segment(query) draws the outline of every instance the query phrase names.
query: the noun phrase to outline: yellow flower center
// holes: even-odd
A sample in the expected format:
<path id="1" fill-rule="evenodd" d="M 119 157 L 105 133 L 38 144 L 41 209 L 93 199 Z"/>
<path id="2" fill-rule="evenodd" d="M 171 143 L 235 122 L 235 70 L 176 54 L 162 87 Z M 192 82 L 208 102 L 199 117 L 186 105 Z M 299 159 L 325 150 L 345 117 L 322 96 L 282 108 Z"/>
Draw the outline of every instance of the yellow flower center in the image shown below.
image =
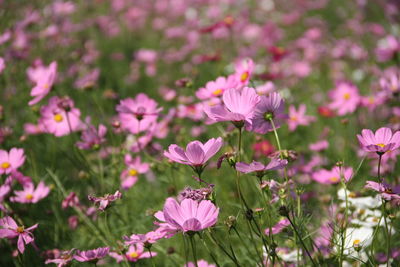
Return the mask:
<path id="1" fill-rule="evenodd" d="M 33 199 L 33 195 L 32 194 L 28 194 L 24 197 L 28 200 L 32 200 Z"/>
<path id="2" fill-rule="evenodd" d="M 337 177 L 332 177 L 328 179 L 332 182 L 338 182 L 339 180 L 339 178 Z"/>
<path id="3" fill-rule="evenodd" d="M 385 144 L 379 143 L 380 144 L 375 144 L 378 146 L 382 148 L 386 147 L 385 146 Z"/>
<path id="4" fill-rule="evenodd" d="M 24 227 L 23 226 L 19 226 L 18 228 L 17 226 L 17 232 L 19 233 L 23 233 L 24 231 Z"/>
<path id="5" fill-rule="evenodd" d="M 234 21 L 233 17 L 229 16 L 225 17 L 224 20 L 225 24 L 230 25 L 232 25 Z"/>
<path id="6" fill-rule="evenodd" d="M 7 169 L 12 165 L 8 162 L 4 162 L 1 164 L 1 168 L 3 169 Z"/>
<path id="7" fill-rule="evenodd" d="M 343 96 L 343 97 L 345 100 L 349 100 L 350 98 L 350 94 L 349 93 L 345 93 Z"/>
<path id="8" fill-rule="evenodd" d="M 242 73 L 240 77 L 241 82 L 243 82 L 247 80 L 249 76 L 249 74 L 246 70 L 246 72 Z"/>
<path id="9" fill-rule="evenodd" d="M 129 255 L 129 257 L 134 258 L 136 258 L 140 255 L 138 253 L 134 251 L 135 252 L 131 252 Z"/>
<path id="10" fill-rule="evenodd" d="M 54 118 L 54 121 L 58 122 L 62 122 L 63 120 L 63 116 L 60 114 L 55 114 L 53 118 Z"/>
<path id="11" fill-rule="evenodd" d="M 212 94 L 215 96 L 217 96 L 221 95 L 222 91 L 222 89 L 216 89 L 215 92 L 214 90 Z"/>
<path id="12" fill-rule="evenodd" d="M 355 198 L 356 196 L 357 195 L 353 192 L 351 192 L 347 195 L 351 198 Z"/>
<path id="13" fill-rule="evenodd" d="M 44 89 L 48 89 L 49 88 L 49 84 L 45 83 L 43 86 Z"/>
<path id="14" fill-rule="evenodd" d="M 128 172 L 130 176 L 136 176 L 138 173 L 136 169 L 130 169 Z"/>
<path id="15" fill-rule="evenodd" d="M 292 116 L 290 119 L 293 121 L 297 121 L 298 119 L 298 117 L 296 116 Z"/>
<path id="16" fill-rule="evenodd" d="M 357 247 L 357 245 L 358 247 L 361 241 L 358 239 L 357 239 L 353 241 L 353 246 Z"/>

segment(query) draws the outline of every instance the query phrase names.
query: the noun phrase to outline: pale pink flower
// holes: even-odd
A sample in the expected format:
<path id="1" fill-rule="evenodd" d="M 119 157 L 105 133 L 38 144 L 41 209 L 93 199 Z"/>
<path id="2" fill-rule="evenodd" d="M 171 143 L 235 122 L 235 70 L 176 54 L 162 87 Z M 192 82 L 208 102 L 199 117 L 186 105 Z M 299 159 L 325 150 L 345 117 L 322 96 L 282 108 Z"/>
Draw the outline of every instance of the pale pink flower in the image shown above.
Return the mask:
<path id="1" fill-rule="evenodd" d="M 250 59 L 243 59 L 245 60 L 238 61 L 235 65 L 235 72 L 233 75 L 235 79 L 235 81 L 238 86 L 238 88 L 240 88 L 248 84 L 255 66 L 254 67 L 254 62 Z"/>
<path id="2" fill-rule="evenodd" d="M 185 199 L 179 204 L 176 200 L 172 198 L 168 198 L 165 203 L 163 211 L 164 217 L 167 223 L 176 228 L 184 232 L 193 231 L 200 231 L 204 229 L 212 226 L 216 223 L 218 218 L 219 210 L 211 201 L 207 200 L 203 200 L 199 202 L 195 201 L 191 199 Z"/>
<path id="3" fill-rule="evenodd" d="M 64 251 L 57 256 L 53 259 L 47 259 L 44 264 L 48 264 L 52 263 L 57 264 L 57 267 L 62 267 L 66 266 L 72 261 L 73 257 L 73 255 L 72 255 L 75 249 L 72 249 L 68 251 Z"/>
<path id="4" fill-rule="evenodd" d="M 161 239 L 165 237 L 165 233 L 161 231 L 157 230 L 153 231 L 151 231 L 145 234 L 134 234 L 129 237 L 127 236 L 123 237 L 124 240 L 126 245 L 140 244 L 144 244 L 147 245 L 156 243 L 159 239 Z"/>
<path id="5" fill-rule="evenodd" d="M 8 174 L 16 170 L 21 166 L 22 166 L 25 160 L 24 149 L 13 148 L 8 152 L 4 150 L 0 150 L 0 175 L 3 174 Z"/>
<path id="6" fill-rule="evenodd" d="M 86 150 L 99 148 L 100 144 L 104 143 L 106 141 L 105 136 L 107 132 L 107 128 L 102 124 L 99 124 L 98 129 L 97 129 L 92 125 L 90 124 L 82 133 L 81 137 L 81 141 L 77 142 L 76 145 L 78 148 Z"/>
<path id="7" fill-rule="evenodd" d="M 126 190 L 130 188 L 136 183 L 138 179 L 138 175 L 141 174 L 145 173 L 149 171 L 149 164 L 147 163 L 142 163 L 141 160 L 140 156 L 134 157 L 133 159 L 131 155 L 127 154 L 126 156 L 125 154 L 125 163 L 127 167 L 121 174 L 121 181 L 122 179 L 121 187 Z"/>
<path id="8" fill-rule="evenodd" d="M 232 88 L 234 85 L 232 79 L 228 79 L 224 77 L 220 76 L 222 77 L 218 77 L 215 81 L 210 81 L 206 83 L 205 87 L 199 89 L 196 93 L 196 95 L 199 99 L 204 100 L 216 97 L 222 96 L 224 92 L 228 89 Z"/>
<path id="9" fill-rule="evenodd" d="M 33 105 L 37 103 L 45 97 L 49 93 L 54 82 L 56 77 L 57 67 L 57 62 L 52 62 L 48 67 L 40 66 L 36 68 L 29 68 L 27 72 L 30 79 L 35 83 L 35 87 L 32 89 L 31 94 L 34 98 L 29 103 L 29 105 Z"/>
<path id="10" fill-rule="evenodd" d="M 187 267 L 197 267 L 195 266 L 200 267 L 216 267 L 216 265 L 212 264 L 210 264 L 204 260 L 198 260 L 196 266 L 193 262 L 189 262 L 184 266 Z"/>
<path id="11" fill-rule="evenodd" d="M 97 208 L 101 211 L 104 211 L 108 206 L 110 203 L 111 202 L 118 200 L 116 199 L 121 199 L 122 195 L 118 190 L 113 194 L 112 195 L 108 194 L 104 195 L 106 196 L 101 197 L 97 197 L 89 195 L 88 198 L 88 199 L 96 204 L 99 203 L 99 207 Z"/>
<path id="12" fill-rule="evenodd" d="M 252 120 L 256 107 L 260 100 L 260 97 L 258 96 L 253 88 L 246 87 L 241 90 L 234 89 L 232 88 L 225 91 L 222 98 L 223 101 L 223 105 L 219 105 L 211 106 L 204 104 L 204 110 L 210 119 L 216 122 L 225 121 L 230 121 L 234 123 L 236 127 L 241 127 L 245 124 L 248 128 L 252 124 Z"/>
<path id="13" fill-rule="evenodd" d="M 294 131 L 299 125 L 302 125 L 307 126 L 308 125 L 315 120 L 315 117 L 306 115 L 306 105 L 302 103 L 297 111 L 294 105 L 289 106 L 289 116 L 288 123 L 289 129 L 290 131 Z"/>
<path id="14" fill-rule="evenodd" d="M 186 147 L 186 152 L 180 147 L 175 144 L 169 145 L 168 151 L 164 151 L 164 155 L 171 160 L 179 163 L 201 168 L 205 163 L 219 151 L 223 144 L 223 141 L 221 137 L 216 138 L 218 139 L 213 138 L 209 140 L 204 144 L 199 141 L 194 141 L 189 143 Z"/>
<path id="15" fill-rule="evenodd" d="M 361 99 L 358 89 L 356 86 L 348 82 L 338 82 L 335 88 L 329 92 L 329 97 L 332 99 L 328 107 L 337 111 L 337 114 L 341 116 L 354 112 L 360 103 Z"/>
<path id="16" fill-rule="evenodd" d="M 39 123 L 43 128 L 47 132 L 53 134 L 58 137 L 67 135 L 75 131 L 82 129 L 82 123 L 80 119 L 80 110 L 74 107 L 74 104 L 72 100 L 68 98 L 60 98 L 56 96 L 50 98 L 48 105 L 42 107 L 40 113 L 41 111 L 41 117 Z"/>
<path id="17" fill-rule="evenodd" d="M 10 197 L 10 201 L 12 202 L 27 203 L 36 203 L 40 200 L 44 198 L 49 194 L 50 190 L 50 188 L 45 185 L 43 181 L 41 181 L 36 188 L 36 190 L 33 183 L 28 183 L 23 185 L 23 190 L 21 191 L 14 191 L 15 196 L 14 197 Z"/>
<path id="18" fill-rule="evenodd" d="M 271 231 L 273 235 L 280 233 L 283 229 L 290 225 L 289 219 L 285 218 L 281 220 L 274 226 L 272 227 L 271 228 L 272 231 Z M 264 233 L 267 235 L 270 235 L 270 228 L 266 228 Z"/>
<path id="19" fill-rule="evenodd" d="M 327 149 L 329 146 L 329 142 L 326 140 L 323 140 L 316 142 L 309 145 L 309 149 L 313 151 L 321 151 Z"/>
<path id="20" fill-rule="evenodd" d="M 345 167 L 339 168 L 341 167 L 336 166 L 332 168 L 334 169 L 329 170 L 323 169 L 317 171 L 312 174 L 312 179 L 319 183 L 324 184 L 335 184 L 340 182 L 343 177 L 346 183 L 347 182 L 352 178 L 353 173 L 353 169 L 350 167 L 345 168 Z"/>
<path id="21" fill-rule="evenodd" d="M 72 257 L 76 260 L 80 262 L 94 261 L 98 261 L 98 260 L 103 258 L 107 256 L 109 252 L 110 248 L 108 247 L 101 247 L 96 249 L 84 251 L 77 250 L 75 255 Z"/>
<path id="22" fill-rule="evenodd" d="M 158 254 L 155 252 L 151 252 L 151 253 L 144 250 L 144 248 L 143 244 L 137 243 L 138 244 L 130 245 L 128 249 L 128 250 L 125 255 L 126 255 L 127 260 L 132 262 L 136 262 L 140 259 L 149 258 L 156 256 Z"/>
<path id="23" fill-rule="evenodd" d="M 0 75 L 2 73 L 6 66 L 5 63 L 4 59 L 1 57 L 0 58 Z"/>
<path id="24" fill-rule="evenodd" d="M 12 239 L 18 237 L 17 246 L 19 251 L 23 254 L 25 249 L 25 245 L 26 245 L 34 241 L 34 239 L 33 235 L 31 231 L 37 228 L 38 224 L 36 224 L 30 227 L 25 229 L 24 226 L 18 226 L 14 220 L 11 217 L 7 216 L 1 219 L 0 220 L 0 238 L 7 238 Z"/>
<path id="25" fill-rule="evenodd" d="M 379 154 L 385 153 L 389 151 L 395 150 L 400 147 L 400 131 L 396 131 L 393 135 L 391 128 L 382 127 L 377 130 L 374 134 L 371 130 L 367 129 L 363 129 L 361 135 L 356 135 L 363 149 L 368 152 L 375 152 Z"/>
<path id="26" fill-rule="evenodd" d="M 119 104 L 116 109 L 119 114 L 119 119 L 121 123 L 122 128 L 129 131 L 134 134 L 147 130 L 152 124 L 156 122 L 158 115 L 162 108 L 157 108 L 157 102 L 150 98 L 144 93 L 139 93 L 135 99 L 129 98 L 121 100 Z"/>

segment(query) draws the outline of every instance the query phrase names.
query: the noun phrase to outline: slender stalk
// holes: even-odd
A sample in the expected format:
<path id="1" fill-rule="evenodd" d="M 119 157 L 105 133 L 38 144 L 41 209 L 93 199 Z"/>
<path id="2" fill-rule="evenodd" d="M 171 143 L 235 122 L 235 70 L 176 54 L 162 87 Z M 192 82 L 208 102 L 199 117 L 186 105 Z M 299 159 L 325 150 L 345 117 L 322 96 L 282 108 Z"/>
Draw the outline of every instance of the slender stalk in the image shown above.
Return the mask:
<path id="1" fill-rule="evenodd" d="M 150 252 L 150 256 L 151 262 L 153 267 L 155 267 L 154 261 L 153 258 L 152 252 L 150 247 L 147 247 L 149 254 Z"/>
<path id="2" fill-rule="evenodd" d="M 194 235 L 192 234 L 190 234 L 189 237 L 190 242 L 192 250 L 192 254 L 195 266 L 198 267 L 197 259 L 196 250 L 194 239 Z"/>
<path id="3" fill-rule="evenodd" d="M 387 267 L 391 266 L 390 265 L 390 251 L 391 237 L 388 223 L 387 219 L 387 215 L 386 204 L 382 197 L 381 199 L 382 203 L 381 208 L 384 220 L 386 233 L 387 237 L 387 246 L 386 250 L 387 256 Z M 378 168 L 378 179 L 380 184 L 380 188 L 382 186 L 383 180 L 380 173 L 381 165 L 382 154 L 379 153 Z"/>
<path id="4" fill-rule="evenodd" d="M 296 226 L 294 225 L 292 220 L 291 220 L 289 215 L 285 216 L 287 217 L 294 231 L 303 247 L 306 253 L 310 259 L 313 265 L 313 266 L 317 266 L 313 259 L 304 242 L 297 230 Z"/>
<path id="5" fill-rule="evenodd" d="M 344 189 L 345 195 L 345 209 L 344 226 L 341 225 L 341 245 L 340 249 L 339 262 L 340 266 L 343 266 L 343 258 L 345 243 L 345 241 L 347 237 L 346 235 L 347 235 L 346 231 L 348 218 L 348 201 L 347 188 L 346 184 L 344 180 L 344 176 L 342 174 L 342 167 L 338 167 L 340 168 L 340 175 L 341 183 Z"/>

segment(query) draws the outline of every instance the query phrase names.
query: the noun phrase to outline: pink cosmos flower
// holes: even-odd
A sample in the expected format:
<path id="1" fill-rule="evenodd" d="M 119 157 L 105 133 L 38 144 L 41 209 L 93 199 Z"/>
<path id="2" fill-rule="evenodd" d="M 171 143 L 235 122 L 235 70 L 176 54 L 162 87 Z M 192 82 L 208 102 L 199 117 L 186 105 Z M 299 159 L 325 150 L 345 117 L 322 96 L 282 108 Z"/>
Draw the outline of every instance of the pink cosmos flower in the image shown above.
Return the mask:
<path id="1" fill-rule="evenodd" d="M 225 91 L 222 98 L 223 101 L 223 105 L 218 105 L 214 106 L 204 105 L 204 110 L 210 119 L 217 122 L 224 121 L 230 121 L 234 123 L 238 127 L 242 127 L 245 123 L 247 127 L 251 125 L 252 121 L 251 120 L 253 117 L 256 106 L 260 100 L 260 97 L 258 96 L 253 88 L 246 87 L 241 90 L 234 89 L 232 88 Z"/>
<path id="2" fill-rule="evenodd" d="M 59 252 L 57 256 L 53 259 L 49 259 L 44 262 L 46 264 L 53 263 L 57 264 L 57 267 L 62 267 L 66 266 L 71 262 L 73 258 L 72 253 L 73 253 L 75 249 L 71 249 L 71 250 L 64 251 L 61 253 Z"/>
<path id="3" fill-rule="evenodd" d="M 397 71 L 391 71 L 387 73 L 386 77 L 382 77 L 380 80 L 380 85 L 383 90 L 390 94 L 396 93 L 400 92 L 400 73 L 397 69 Z"/>
<path id="4" fill-rule="evenodd" d="M 126 255 L 127 260 L 132 262 L 136 262 L 140 259 L 149 258 L 156 256 L 158 254 L 155 252 L 146 252 L 144 250 L 144 245 L 139 243 L 134 245 L 129 246 L 128 250 L 125 255 Z"/>
<path id="5" fill-rule="evenodd" d="M 6 213 L 7 209 L 3 204 L 5 199 L 9 193 L 10 193 L 11 189 L 10 185 L 6 184 L 4 184 L 0 186 L 0 210 Z"/>
<path id="6" fill-rule="evenodd" d="M 356 135 L 363 149 L 368 152 L 375 152 L 379 154 L 383 154 L 386 152 L 394 150 L 400 147 L 400 131 L 396 131 L 393 135 L 391 129 L 383 127 L 377 130 L 374 134 L 371 130 L 367 129 L 362 129 L 361 135 Z"/>
<path id="7" fill-rule="evenodd" d="M 134 134 L 147 130 L 152 124 L 156 122 L 158 114 L 163 108 L 157 108 L 157 102 L 150 98 L 144 93 L 139 93 L 135 99 L 129 98 L 120 101 L 120 103 L 116 109 L 119 113 L 119 118 L 122 124 L 122 128 L 129 131 Z"/>
<path id="8" fill-rule="evenodd" d="M 400 42 L 396 37 L 392 35 L 389 35 L 379 41 L 377 47 L 375 51 L 378 61 L 382 62 L 387 61 L 392 59 L 396 53 L 400 52 Z"/>
<path id="9" fill-rule="evenodd" d="M 29 68 L 27 72 L 30 79 L 37 85 L 32 89 L 31 94 L 34 98 L 29 103 L 29 105 L 33 105 L 37 103 L 45 97 L 49 93 L 54 82 L 56 77 L 57 67 L 57 62 L 52 62 L 48 67 L 40 66 L 34 69 Z"/>
<path id="10" fill-rule="evenodd" d="M 309 149 L 313 151 L 321 151 L 327 149 L 329 146 L 329 142 L 326 140 L 323 140 L 316 142 L 309 145 Z"/>
<path id="11" fill-rule="evenodd" d="M 284 112 L 284 102 L 279 93 L 274 92 L 266 96 L 261 96 L 261 100 L 257 105 L 254 113 L 254 117 L 252 119 L 252 131 L 260 134 L 264 134 L 270 131 L 273 131 L 273 128 L 270 119 L 272 119 L 276 128 L 279 128 L 281 123 L 288 117 Z"/>
<path id="12" fill-rule="evenodd" d="M 82 141 L 77 142 L 76 145 L 78 148 L 86 150 L 89 149 L 94 149 L 98 148 L 100 144 L 104 143 L 106 141 L 105 136 L 107 132 L 107 128 L 104 125 L 100 124 L 97 130 L 93 125 L 89 125 L 82 133 L 81 137 Z"/>
<path id="13" fill-rule="evenodd" d="M 324 184 L 335 184 L 340 182 L 342 176 L 345 180 L 347 182 L 350 180 L 353 174 L 353 169 L 350 167 L 345 168 L 343 167 L 341 172 L 340 167 L 336 166 L 330 170 L 322 169 L 313 173 L 312 175 L 312 179 L 319 183 Z"/>
<path id="14" fill-rule="evenodd" d="M 174 226 L 167 223 L 165 219 L 164 214 L 162 211 L 157 211 L 154 215 L 154 217 L 159 221 L 156 221 L 153 223 L 159 227 L 154 231 L 162 234 L 164 238 L 170 238 L 176 234 L 178 231 L 179 233 L 179 229 Z"/>
<path id="15" fill-rule="evenodd" d="M 397 205 L 400 206 L 400 185 L 394 186 L 392 186 L 384 182 L 380 183 L 379 183 L 372 181 L 367 181 L 365 187 L 366 188 L 371 189 L 380 193 L 381 197 L 387 201 L 390 201 L 393 205 Z"/>
<path id="16" fill-rule="evenodd" d="M 0 220 L 0 238 L 8 238 L 10 239 L 18 237 L 18 239 L 17 246 L 19 251 L 23 254 L 25 249 L 25 243 L 26 245 L 34 241 L 34 239 L 33 235 L 31 231 L 37 228 L 38 224 L 36 224 L 30 227 L 25 229 L 24 226 L 18 226 L 14 220 L 11 217 L 7 216 L 1 219 Z"/>
<path id="17" fill-rule="evenodd" d="M 133 159 L 131 155 L 127 154 L 126 156 L 125 154 L 125 164 L 127 165 L 127 169 L 124 170 L 121 174 L 122 185 L 121 183 L 122 188 L 126 190 L 130 188 L 137 182 L 138 176 L 140 174 L 141 174 L 145 173 L 149 171 L 149 164 L 147 163 L 143 163 L 141 162 L 141 158 L 138 156 Z"/>
<path id="18" fill-rule="evenodd" d="M 280 233 L 283 229 L 290 225 L 290 223 L 288 219 L 284 218 L 285 219 L 280 220 L 275 226 L 271 227 L 271 231 L 273 235 Z M 271 234 L 270 233 L 270 228 L 266 228 L 264 233 L 267 235 Z"/>
<path id="19" fill-rule="evenodd" d="M 88 199 L 96 204 L 99 203 L 99 207 L 97 208 L 101 211 L 104 211 L 110 203 L 111 202 L 118 200 L 116 199 L 121 199 L 122 195 L 118 190 L 112 195 L 108 194 L 102 197 L 97 197 L 89 195 L 88 198 Z"/>
<path id="20" fill-rule="evenodd" d="M 195 167 L 201 167 L 213 156 L 219 151 L 223 144 L 223 141 L 221 137 L 216 138 L 218 139 L 213 138 L 209 140 L 204 144 L 199 141 L 194 141 L 189 143 L 186 147 L 186 152 L 180 147 L 175 144 L 169 145 L 168 151 L 164 151 L 164 155 L 171 160 L 182 164 L 189 165 Z"/>
<path id="21" fill-rule="evenodd" d="M 236 170 L 243 173 L 252 173 L 252 172 L 256 173 L 256 175 L 260 177 L 264 176 L 267 171 L 277 170 L 283 168 L 287 165 L 288 161 L 284 159 L 285 160 L 274 158 L 272 158 L 270 162 L 266 165 L 256 161 L 251 162 L 253 163 L 248 164 L 241 162 L 236 163 Z"/>
<path id="22" fill-rule="evenodd" d="M 196 95 L 199 99 L 204 100 L 216 97 L 222 96 L 224 92 L 228 89 L 233 88 L 234 84 L 232 80 L 232 79 L 227 78 L 223 77 L 219 77 L 214 81 L 210 81 L 206 83 L 205 87 L 199 89 L 196 93 Z"/>
<path id="23" fill-rule="evenodd" d="M 346 114 L 354 112 L 359 104 L 361 100 L 357 87 L 351 83 L 347 82 L 338 82 L 335 88 L 329 92 L 329 96 L 332 100 L 328 107 L 332 109 L 336 110 L 338 115 L 342 116 Z"/>
<path id="24" fill-rule="evenodd" d="M 156 243 L 159 239 L 161 239 L 165 237 L 165 233 L 161 231 L 157 230 L 155 231 L 151 231 L 145 234 L 134 234 L 129 237 L 127 236 L 123 237 L 124 240 L 126 245 L 141 244 L 147 245 Z"/>
<path id="25" fill-rule="evenodd" d="M 80 262 L 94 261 L 98 261 L 98 260 L 103 258 L 108 255 L 110 248 L 108 247 L 101 247 L 96 249 L 84 251 L 77 250 L 75 255 L 72 257 L 76 260 Z"/>
<path id="26" fill-rule="evenodd" d="M 238 84 L 238 88 L 240 88 L 243 86 L 247 85 L 249 81 L 255 66 L 254 67 L 254 62 L 250 59 L 244 59 L 246 60 L 238 61 L 235 65 L 235 72 L 233 76 L 234 76 L 236 84 Z"/>
<path id="27" fill-rule="evenodd" d="M 53 134 L 57 137 L 64 136 L 70 134 L 71 132 L 80 130 L 82 127 L 82 123 L 80 119 L 80 110 L 74 107 L 74 104 L 72 100 L 68 98 L 60 98 L 56 96 L 50 98 L 48 105 L 42 107 L 40 113 L 41 111 L 41 117 L 38 123 L 44 128 L 46 132 Z"/>
<path id="28" fill-rule="evenodd" d="M 62 202 L 62 209 L 65 209 L 69 207 L 78 207 L 80 204 L 78 196 L 73 192 L 71 192 Z"/>
<path id="29" fill-rule="evenodd" d="M 2 73 L 6 66 L 5 67 L 5 62 L 3 58 L 1 56 L 0 58 L 0 75 Z"/>
<path id="30" fill-rule="evenodd" d="M 4 150 L 0 150 L 0 175 L 3 174 L 8 174 L 16 170 L 21 166 L 22 166 L 25 160 L 24 149 L 13 148 L 8 152 Z"/>
<path id="31" fill-rule="evenodd" d="M 50 188 L 45 185 L 43 181 L 41 181 L 36 188 L 36 190 L 33 183 L 28 183 L 23 185 L 23 191 L 14 191 L 15 196 L 14 197 L 10 197 L 10 201 L 12 202 L 27 203 L 36 203 L 40 200 L 44 198 L 49 194 L 50 190 Z"/>
<path id="32" fill-rule="evenodd" d="M 288 123 L 289 129 L 290 131 L 294 131 L 299 125 L 304 125 L 304 126 L 308 125 L 315 120 L 315 116 L 311 116 L 305 115 L 306 111 L 306 106 L 305 104 L 301 104 L 298 110 L 296 110 L 295 106 L 291 105 L 289 108 L 289 118 Z"/>
<path id="33" fill-rule="evenodd" d="M 203 200 L 199 202 L 195 201 L 191 199 L 185 199 L 179 204 L 176 200 L 172 198 L 168 198 L 165 202 L 163 212 L 166 222 L 172 226 L 184 232 L 193 231 L 200 231 L 206 228 L 213 226 L 217 221 L 219 210 L 211 201 L 207 200 Z"/>
<path id="34" fill-rule="evenodd" d="M 212 264 L 210 264 L 204 260 L 198 260 L 196 266 L 193 262 L 189 262 L 184 266 L 187 267 L 196 267 L 194 266 L 201 267 L 216 267 L 216 265 Z"/>

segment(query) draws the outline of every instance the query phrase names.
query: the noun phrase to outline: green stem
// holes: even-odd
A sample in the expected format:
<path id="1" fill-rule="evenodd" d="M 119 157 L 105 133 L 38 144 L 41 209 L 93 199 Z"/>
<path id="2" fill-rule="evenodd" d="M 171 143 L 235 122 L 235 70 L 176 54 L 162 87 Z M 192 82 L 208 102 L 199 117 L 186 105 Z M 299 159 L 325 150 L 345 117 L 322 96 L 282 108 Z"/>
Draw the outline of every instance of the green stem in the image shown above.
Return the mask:
<path id="1" fill-rule="evenodd" d="M 189 237 L 192 250 L 192 254 L 194 262 L 194 265 L 197 267 L 198 267 L 197 259 L 196 250 L 195 244 L 194 241 L 194 235 L 192 234 L 190 234 Z"/>
<path id="2" fill-rule="evenodd" d="M 306 253 L 310 259 L 313 265 L 313 266 L 317 266 L 313 259 L 304 242 L 297 230 L 296 226 L 293 224 L 292 220 L 291 220 L 289 215 L 285 216 L 287 217 L 294 231 L 298 238 Z"/>
<path id="3" fill-rule="evenodd" d="M 384 220 L 386 233 L 387 239 L 387 246 L 386 250 L 387 256 L 387 267 L 391 266 L 390 265 L 390 251 L 391 237 L 388 223 L 387 219 L 387 215 L 386 204 L 382 197 L 381 198 L 382 203 L 381 208 Z M 382 155 L 384 154 L 377 154 L 379 155 L 378 166 L 378 179 L 380 184 L 380 188 L 382 186 L 383 180 L 381 177 L 380 171 L 381 167 L 381 163 Z M 379 226 L 380 225 L 376 226 L 379 227 Z"/>

